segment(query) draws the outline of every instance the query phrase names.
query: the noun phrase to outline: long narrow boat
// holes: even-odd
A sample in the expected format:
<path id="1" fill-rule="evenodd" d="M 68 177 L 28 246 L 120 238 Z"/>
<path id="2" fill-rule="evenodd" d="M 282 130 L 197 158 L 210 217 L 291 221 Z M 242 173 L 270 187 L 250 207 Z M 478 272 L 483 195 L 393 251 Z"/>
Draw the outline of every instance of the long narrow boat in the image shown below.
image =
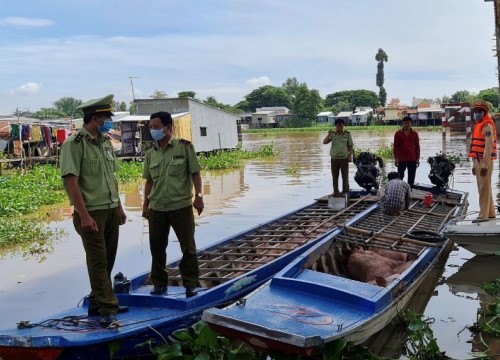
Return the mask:
<path id="1" fill-rule="evenodd" d="M 129 305 L 129 311 L 117 314 L 119 325 L 102 328 L 99 324 L 99 317 L 87 317 L 88 303 L 87 297 L 81 307 L 76 307 L 34 322 L 23 321 L 15 328 L 0 330 L 0 356 L 3 360 L 58 359 L 104 359 L 134 356 L 150 353 L 147 346 L 137 346 L 150 340 L 153 345 L 163 342 L 163 338 L 176 329 L 190 326 L 200 319 L 203 310 L 209 307 L 222 305 L 239 299 L 267 281 L 277 272 L 306 250 L 332 233 L 338 224 L 342 224 L 374 205 L 374 200 L 366 196 L 354 202 L 343 211 L 331 211 L 326 200 L 319 200 L 309 205 L 221 241 L 200 251 L 198 255 L 201 275 L 198 295 L 189 298 L 185 297 L 177 261 L 169 264 L 169 284 L 167 294 L 160 296 L 150 296 L 151 284 L 147 272 L 122 283 L 118 288 L 122 293 L 117 294 L 120 305 Z"/>
<path id="2" fill-rule="evenodd" d="M 455 242 L 457 244 L 477 255 L 500 254 L 500 215 L 495 218 L 486 220 L 472 219 L 467 219 L 459 218 L 451 220 L 445 227 L 443 231 L 445 235 Z"/>
<path id="3" fill-rule="evenodd" d="M 435 266 L 445 261 L 453 247 L 453 243 L 439 233 L 448 220 L 466 210 L 467 193 L 453 191 L 443 192 L 435 190 L 432 205 L 428 208 L 423 200 L 426 191 L 431 190 L 421 186 L 420 191 L 416 189 L 412 191 L 414 198 L 410 209 L 397 216 L 386 216 L 377 205 L 359 216 L 350 225 L 337 229 L 296 259 L 265 284 L 237 302 L 223 309 L 214 308 L 204 311 L 203 319 L 213 328 L 226 336 L 244 341 L 259 349 L 269 352 L 276 351 L 311 356 L 321 353 L 326 345 L 340 338 L 360 344 L 385 327 L 399 311 L 404 309 Z M 378 258 L 385 252 L 395 259 L 400 255 L 402 264 L 394 267 L 394 273 L 381 281 L 378 276 L 374 276 L 370 284 L 366 282 L 370 273 L 379 274 L 381 269 L 395 262 Z M 352 258 L 355 252 L 362 254 Z M 419 238 L 427 241 L 415 240 Z"/>

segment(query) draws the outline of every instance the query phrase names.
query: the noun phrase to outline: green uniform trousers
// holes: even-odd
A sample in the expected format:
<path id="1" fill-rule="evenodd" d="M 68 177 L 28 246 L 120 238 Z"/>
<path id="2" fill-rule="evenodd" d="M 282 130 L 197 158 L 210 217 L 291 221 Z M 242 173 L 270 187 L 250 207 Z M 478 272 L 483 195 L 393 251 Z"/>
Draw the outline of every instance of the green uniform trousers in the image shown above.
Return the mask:
<path id="1" fill-rule="evenodd" d="M 155 286 L 163 286 L 168 285 L 168 271 L 166 266 L 167 256 L 166 251 L 170 229 L 172 227 L 179 241 L 182 254 L 182 258 L 179 264 L 179 269 L 182 279 L 184 287 L 198 286 L 199 274 L 198 258 L 196 252 L 196 246 L 194 237 L 195 227 L 193 208 L 190 206 L 181 209 L 169 211 L 156 211 L 150 208 L 148 217 L 149 225 L 149 230 L 150 248 L 152 257 L 151 276 L 151 280 Z"/>
<path id="2" fill-rule="evenodd" d="M 88 212 L 96 222 L 99 230 L 95 232 L 83 232 L 81 228 L 81 218 L 77 212 L 74 213 L 73 222 L 77 233 L 81 236 L 86 255 L 87 268 L 91 287 L 91 293 L 89 297 L 90 302 L 96 304 L 101 315 L 118 313 L 118 301 L 113 289 L 111 278 L 111 274 L 114 264 L 117 252 L 119 232 L 119 219 L 120 213 L 118 207 L 110 209 L 96 210 Z"/>
<path id="3" fill-rule="evenodd" d="M 349 163 L 348 158 L 342 159 L 337 159 L 331 158 L 331 169 L 333 185 L 334 192 L 335 194 L 339 193 L 339 172 L 341 173 L 342 179 L 342 192 L 347 193 L 349 192 L 349 173 L 348 175 L 349 167 Z"/>

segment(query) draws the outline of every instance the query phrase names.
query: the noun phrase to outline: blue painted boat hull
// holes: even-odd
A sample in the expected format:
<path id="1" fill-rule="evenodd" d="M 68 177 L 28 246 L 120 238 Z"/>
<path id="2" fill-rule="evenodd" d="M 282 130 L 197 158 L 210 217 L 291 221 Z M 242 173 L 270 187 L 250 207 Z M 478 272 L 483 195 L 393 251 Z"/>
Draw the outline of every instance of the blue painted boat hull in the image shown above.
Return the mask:
<path id="1" fill-rule="evenodd" d="M 203 310 L 210 307 L 221 306 L 235 301 L 263 284 L 298 256 L 334 231 L 335 227 L 331 228 L 307 242 L 281 255 L 275 255 L 272 260 L 250 271 L 240 271 L 241 275 L 213 287 L 208 288 L 200 287 L 197 296 L 186 298 L 184 288 L 180 286 L 169 286 L 167 295 L 153 296 L 149 293 L 152 287 L 148 282 L 149 271 L 131 279 L 131 292 L 124 294 L 117 294 L 120 305 L 129 305 L 129 312 L 117 314 L 119 328 L 102 328 L 99 324 L 99 317 L 87 317 L 88 298 L 86 298 L 82 307 L 76 307 L 35 322 L 24 324 L 24 328 L 0 329 L 0 357 L 5 360 L 18 359 L 109 359 L 113 355 L 118 358 L 150 354 L 148 346 L 139 346 L 149 340 L 153 345 L 163 343 L 163 338 L 180 328 L 185 328 L 200 320 Z M 212 252 L 224 246 L 229 246 L 258 230 L 277 223 L 300 212 L 316 207 L 318 203 L 314 203 L 231 237 L 200 251 L 200 255 Z M 178 267 L 179 260 L 168 265 L 169 269 Z"/>
<path id="2" fill-rule="evenodd" d="M 418 245 L 413 262 L 386 287 L 351 279 L 344 275 L 325 272 L 322 265 L 335 262 L 333 255 L 337 246 L 353 233 L 354 229 L 336 230 L 297 258 L 268 282 L 236 303 L 222 309 L 211 308 L 204 311 L 203 318 L 212 328 L 228 337 L 244 341 L 258 349 L 268 352 L 276 351 L 309 356 L 319 354 L 327 344 L 340 338 L 360 344 L 385 327 L 397 314 L 406 307 L 419 287 L 433 268 L 439 264 L 443 265 L 453 247 L 453 243 L 448 239 L 432 245 L 410 240 L 409 244 Z M 460 202 L 458 207 L 453 206 L 447 214 L 447 205 L 436 205 L 434 215 L 425 214 L 425 209 L 421 204 L 414 211 L 421 216 L 422 226 L 429 226 L 429 220 L 433 215 L 437 220 L 439 212 L 444 219 L 448 216 L 456 216 L 465 211 L 467 194 L 457 192 Z M 381 210 L 377 208 L 362 214 L 360 221 L 352 224 L 362 228 L 368 218 L 379 218 L 391 223 L 404 223 L 407 219 L 401 220 L 380 214 Z M 437 228 L 442 227 L 441 219 L 435 221 Z M 328 265 L 332 270 L 336 266 Z M 395 238 L 387 235 L 389 240 Z M 374 237 L 367 236 L 371 241 Z"/>

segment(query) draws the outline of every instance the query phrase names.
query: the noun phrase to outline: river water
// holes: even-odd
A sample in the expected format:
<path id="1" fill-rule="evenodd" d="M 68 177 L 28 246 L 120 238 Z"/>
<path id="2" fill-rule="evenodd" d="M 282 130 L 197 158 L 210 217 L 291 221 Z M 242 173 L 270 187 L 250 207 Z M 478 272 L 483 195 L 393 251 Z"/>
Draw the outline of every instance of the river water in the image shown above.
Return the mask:
<path id="1" fill-rule="evenodd" d="M 306 132 L 281 134 L 243 134 L 244 149 L 256 149 L 263 145 L 273 143 L 280 155 L 272 159 L 251 160 L 241 169 L 203 173 L 203 186 L 205 209 L 200 217 L 196 216 L 196 237 L 198 249 L 311 202 L 316 198 L 332 192 L 329 151 L 329 146 L 321 144 L 325 133 Z M 33 252 L 28 249 L 18 249 L 1 254 L 0 269 L 0 328 L 11 327 L 21 320 L 36 320 L 77 304 L 89 290 L 83 247 L 72 225 L 70 208 L 66 205 L 49 210 L 47 214 L 50 220 L 48 226 L 65 231 L 61 237 L 44 246 L 45 252 Z M 431 326 L 440 349 L 453 359 L 470 359 L 472 351 L 484 351 L 491 346 L 490 353 L 500 353 L 500 341 L 474 337 L 466 327 L 475 323 L 477 310 L 484 303 L 485 295 L 479 286 L 500 276 L 500 261 L 498 256 L 477 256 L 459 247 L 451 253 L 423 314 L 435 320 Z M 147 223 L 141 216 L 142 183 L 121 187 L 122 198 L 128 217 L 127 223 L 121 227 L 120 245 L 114 272 L 122 271 L 129 278 L 150 268 Z M 444 139 L 439 131 L 418 129 L 421 141 L 421 164 L 417 171 L 416 182 L 428 183 L 429 166 L 426 159 L 442 151 L 465 158 L 467 152 L 465 135 L 447 135 Z M 453 189 L 469 192 L 469 212 L 478 211 L 478 199 L 475 179 L 471 174 L 471 163 L 464 160 L 456 168 L 451 185 Z M 394 132 L 357 130 L 352 132 L 355 148 L 373 150 L 383 146 L 391 146 Z M 497 161 L 493 176 L 494 197 L 500 202 L 500 178 Z M 180 256 L 177 240 L 173 236 L 168 249 L 169 261 Z M 354 180 L 355 166 L 350 164 L 350 188 L 358 188 Z M 385 173 L 396 170 L 393 161 L 388 161 L 383 169 Z"/>

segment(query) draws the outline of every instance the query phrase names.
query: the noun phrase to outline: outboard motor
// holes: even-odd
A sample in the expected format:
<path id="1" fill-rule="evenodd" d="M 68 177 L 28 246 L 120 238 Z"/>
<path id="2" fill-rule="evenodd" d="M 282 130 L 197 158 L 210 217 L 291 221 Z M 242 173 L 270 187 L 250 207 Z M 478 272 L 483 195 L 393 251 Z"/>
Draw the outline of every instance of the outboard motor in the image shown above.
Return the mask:
<path id="1" fill-rule="evenodd" d="M 449 179 L 453 172 L 455 168 L 455 164 L 442 155 L 438 155 L 433 157 L 429 157 L 427 161 L 430 165 L 431 169 L 428 176 L 432 184 L 441 189 L 444 190 L 448 188 Z"/>
<path id="2" fill-rule="evenodd" d="M 384 166 L 382 158 L 376 156 L 368 152 L 361 152 L 354 160 L 357 170 L 355 174 L 354 179 L 358 185 L 368 191 L 379 188 L 380 180 L 380 170 L 377 166 L 377 162 L 380 168 Z"/>

